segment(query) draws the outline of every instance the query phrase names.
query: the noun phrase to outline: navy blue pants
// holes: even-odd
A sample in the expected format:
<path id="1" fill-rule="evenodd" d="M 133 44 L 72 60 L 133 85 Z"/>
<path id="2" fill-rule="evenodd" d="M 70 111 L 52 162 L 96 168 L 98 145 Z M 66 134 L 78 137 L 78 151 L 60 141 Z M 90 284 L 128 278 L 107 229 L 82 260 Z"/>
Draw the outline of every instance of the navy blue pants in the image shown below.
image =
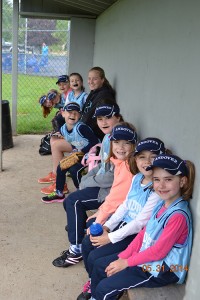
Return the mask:
<path id="1" fill-rule="evenodd" d="M 117 254 L 126 249 L 128 245 L 132 242 L 136 235 L 133 235 L 129 236 L 122 240 L 114 244 L 110 243 L 100 247 L 94 247 L 90 241 L 89 235 L 86 235 L 82 242 L 82 253 L 85 266 L 87 273 L 88 271 L 89 279 L 91 276 L 92 272 L 95 261 L 99 258 L 108 256 L 112 254 Z"/>
<path id="2" fill-rule="evenodd" d="M 92 295 L 95 299 L 99 300 L 116 299 L 117 295 L 121 292 L 128 289 L 136 287 L 145 287 L 150 288 L 163 286 L 178 282 L 178 278 L 175 273 L 169 271 L 167 272 L 159 272 L 158 277 L 154 277 L 154 276 L 148 272 L 144 272 L 141 267 L 129 267 L 109 277 L 108 278 L 105 272 L 105 268 L 112 262 L 118 259 L 118 255 L 114 254 L 106 257 L 99 258 L 94 264 L 93 270 L 91 278 L 91 289 Z"/>
<path id="3" fill-rule="evenodd" d="M 99 187 L 93 187 L 89 188 L 86 188 L 82 190 L 78 190 L 72 193 L 64 200 L 63 205 L 67 215 L 68 233 L 68 238 L 70 243 L 74 245 L 79 244 L 81 244 L 85 234 L 86 222 L 86 221 L 88 217 L 86 213 L 89 210 L 98 209 L 99 207 L 102 203 L 98 202 L 98 199 Z"/>
<path id="4" fill-rule="evenodd" d="M 78 163 L 65 170 L 61 170 L 60 166 L 59 164 L 57 168 L 56 185 L 56 189 L 62 192 L 63 192 L 64 188 L 64 185 L 66 181 L 66 173 L 69 172 L 73 181 L 74 184 L 76 188 L 79 188 L 80 181 L 82 176 L 82 172 L 85 167 L 80 163 Z"/>

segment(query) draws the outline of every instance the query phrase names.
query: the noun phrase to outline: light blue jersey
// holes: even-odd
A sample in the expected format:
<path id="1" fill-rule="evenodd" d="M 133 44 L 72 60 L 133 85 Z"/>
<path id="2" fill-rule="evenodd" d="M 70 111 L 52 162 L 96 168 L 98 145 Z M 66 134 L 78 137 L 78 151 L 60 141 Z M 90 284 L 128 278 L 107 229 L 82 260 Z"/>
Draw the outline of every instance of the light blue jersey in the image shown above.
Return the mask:
<path id="1" fill-rule="evenodd" d="M 127 196 L 126 201 L 127 212 L 123 219 L 124 222 L 128 223 L 136 218 L 137 216 L 142 210 L 148 199 L 150 194 L 152 193 L 152 182 L 151 182 L 146 185 L 141 186 L 143 185 L 141 183 L 144 177 L 145 176 L 141 173 L 137 173 L 139 174 L 136 174 L 132 181 L 132 183 Z"/>
<path id="2" fill-rule="evenodd" d="M 81 122 L 77 122 L 71 131 L 68 131 L 65 123 L 60 130 L 61 133 L 64 137 L 66 141 L 67 141 L 79 151 L 88 145 L 89 143 L 88 139 L 83 136 L 80 132 L 79 129 L 82 125 L 86 126 L 88 126 Z"/>
<path id="3" fill-rule="evenodd" d="M 98 171 L 97 175 L 102 174 L 104 174 L 106 170 L 105 169 L 106 160 L 107 160 L 110 150 L 110 134 L 106 134 L 103 139 L 100 152 L 101 162 L 101 167 Z"/>
<path id="4" fill-rule="evenodd" d="M 86 99 L 88 95 L 87 93 L 83 91 L 77 96 L 75 96 L 74 91 L 71 91 L 68 95 L 67 100 L 70 102 L 76 102 L 80 107 L 82 111 L 83 108 L 84 103 L 85 105 Z"/>
<path id="5" fill-rule="evenodd" d="M 147 224 L 146 230 L 144 236 L 142 246 L 140 251 L 142 251 L 155 244 L 155 243 L 159 238 L 162 233 L 164 228 L 172 215 L 176 213 L 181 213 L 186 217 L 188 228 L 188 235 L 186 240 L 184 244 L 175 244 L 165 258 L 158 261 L 150 262 L 151 266 L 151 270 L 150 272 L 153 276 L 157 277 L 159 275 L 158 268 L 159 265 L 160 269 L 164 262 L 166 265 L 164 271 L 168 271 L 171 269 L 179 279 L 178 283 L 180 284 L 184 282 L 188 267 L 191 253 L 192 243 L 192 219 L 189 207 L 188 206 L 188 202 L 184 200 L 180 197 L 168 207 L 166 211 L 157 219 L 156 216 L 158 212 L 164 204 L 164 201 L 158 203 L 153 212 L 152 216 Z"/>

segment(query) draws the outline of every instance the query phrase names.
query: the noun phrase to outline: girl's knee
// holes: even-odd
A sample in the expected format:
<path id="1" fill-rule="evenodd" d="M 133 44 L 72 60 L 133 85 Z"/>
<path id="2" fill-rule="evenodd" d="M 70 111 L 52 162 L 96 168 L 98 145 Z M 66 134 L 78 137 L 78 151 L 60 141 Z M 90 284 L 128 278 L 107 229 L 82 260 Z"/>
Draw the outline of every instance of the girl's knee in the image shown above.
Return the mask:
<path id="1" fill-rule="evenodd" d="M 107 287 L 106 282 L 108 280 L 104 279 L 100 281 L 96 288 L 95 293 L 95 299 L 101 300 L 106 299 L 106 300 L 108 299 L 112 299 L 109 296 L 109 291 Z"/>
<path id="2" fill-rule="evenodd" d="M 74 193 L 72 193 L 68 195 L 65 199 L 63 203 L 64 208 L 65 210 L 69 208 L 70 210 L 70 208 L 75 206 L 76 202 L 78 201 L 76 195 L 75 197 Z"/>
<path id="3" fill-rule="evenodd" d="M 67 198 L 65 198 L 63 202 L 63 206 L 66 212 L 66 208 Z"/>
<path id="4" fill-rule="evenodd" d="M 92 244 L 91 243 L 90 240 L 89 235 L 86 235 L 83 240 L 82 243 L 82 248 L 87 250 L 88 249 L 88 245 Z"/>
<path id="5" fill-rule="evenodd" d="M 99 257 L 94 257 L 94 251 L 92 251 L 90 257 L 91 260 L 93 260 L 93 271 L 98 274 L 99 273 L 103 273 L 101 272 L 106 273 L 104 272 L 107 265 L 105 265 L 104 260 L 106 258 L 102 257 L 98 258 Z"/>

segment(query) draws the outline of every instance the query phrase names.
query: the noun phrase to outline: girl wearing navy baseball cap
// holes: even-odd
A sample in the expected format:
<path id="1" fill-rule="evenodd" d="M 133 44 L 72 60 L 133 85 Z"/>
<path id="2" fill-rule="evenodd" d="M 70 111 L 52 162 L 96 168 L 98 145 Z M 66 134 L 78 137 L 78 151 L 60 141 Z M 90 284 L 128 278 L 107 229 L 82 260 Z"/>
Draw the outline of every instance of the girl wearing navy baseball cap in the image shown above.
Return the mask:
<path id="1" fill-rule="evenodd" d="M 106 257 L 112 254 L 123 252 L 136 235 L 146 224 L 151 215 L 153 209 L 159 200 L 159 197 L 152 188 L 152 170 L 145 170 L 158 154 L 165 154 L 170 151 L 165 148 L 164 142 L 157 138 L 149 137 L 136 144 L 134 154 L 129 157 L 129 165 L 133 167 L 133 173 L 136 174 L 133 178 L 129 190 L 122 203 L 107 221 L 102 210 L 105 203 L 100 207 L 96 222 L 100 222 L 103 226 L 104 231 L 102 235 L 97 237 L 93 237 L 90 235 L 86 235 L 82 243 L 82 250 L 85 267 L 90 279 L 95 261 L 101 257 Z M 90 281 L 89 279 L 88 282 L 84 285 L 82 293 L 78 296 L 77 300 L 82 300 L 87 299 L 91 296 Z M 120 135 L 129 134 L 126 128 L 122 131 L 115 127 L 115 133 L 112 139 L 120 138 Z"/>
<path id="2" fill-rule="evenodd" d="M 46 203 L 57 202 L 63 202 L 64 198 L 65 198 L 64 193 L 69 193 L 67 186 L 65 185 L 59 194 L 53 193 L 56 188 L 57 172 L 57 168 L 60 161 L 64 156 L 66 152 L 70 153 L 74 151 L 80 151 L 86 154 L 90 149 L 92 147 L 100 141 L 98 139 L 90 127 L 80 121 L 81 111 L 79 104 L 75 102 L 69 102 L 64 108 L 63 112 L 63 116 L 65 120 L 65 124 L 61 127 L 59 132 L 56 133 L 56 136 L 52 136 L 50 141 L 51 145 L 52 157 L 53 169 L 47 176 L 38 179 L 38 183 L 51 183 L 51 185 L 47 187 L 42 188 L 41 192 L 47 195 L 50 195 L 50 197 L 43 197 L 42 201 Z M 75 171 L 70 173 L 72 177 L 74 183 L 77 187 L 78 181 L 78 175 L 80 170 L 83 166 L 80 164 Z M 66 175 L 67 170 L 62 174 Z M 65 184 L 65 175 L 64 179 L 63 186 Z"/>
<path id="3" fill-rule="evenodd" d="M 97 107 L 98 106 L 105 100 L 110 100 L 114 103 L 116 103 L 115 95 L 115 91 L 114 90 L 107 79 L 104 70 L 100 67 L 94 67 L 89 70 L 88 75 L 88 84 L 90 91 L 90 92 L 83 106 L 83 111 L 82 115 L 81 120 L 92 128 L 96 135 L 102 140 L 104 136 L 102 132 L 99 128 L 95 119 L 93 116 Z"/>
<path id="4" fill-rule="evenodd" d="M 45 118 L 49 115 L 51 111 L 60 101 L 60 97 L 61 97 L 60 93 L 56 90 L 55 89 L 50 89 L 46 95 L 42 95 L 39 99 L 39 103 L 41 106 L 44 118 Z"/>
<path id="5" fill-rule="evenodd" d="M 113 255 L 96 260 L 93 270 L 91 285 L 92 299 L 96 299 L 100 300 L 107 299 L 115 299 L 122 292 L 130 288 L 143 287 L 159 287 L 174 283 L 181 284 L 184 282 L 189 266 L 192 244 L 192 219 L 188 201 L 192 196 L 195 174 L 194 165 L 189 160 L 185 161 L 174 155 L 161 154 L 157 156 L 147 170 L 153 170 L 153 187 L 155 191 L 161 199 L 154 209 L 150 219 L 144 228 L 124 251 L 117 255 Z"/>
<path id="6" fill-rule="evenodd" d="M 106 202 L 104 218 L 107 218 L 120 204 L 123 200 L 129 189 L 133 175 L 127 160 L 130 153 L 134 151 L 137 135 L 135 131 L 134 126 L 128 123 L 121 123 L 116 126 L 116 121 L 120 119 L 118 107 L 113 107 L 113 105 L 107 105 L 103 104 L 95 113 L 98 125 L 101 129 L 106 134 L 102 143 L 101 155 L 102 159 L 100 164 L 86 175 L 82 177 L 80 185 L 80 190 L 70 194 L 64 201 L 64 207 L 67 215 L 68 229 L 68 237 L 70 244 L 69 249 L 63 252 L 62 255 L 57 258 L 53 261 L 53 265 L 57 267 L 68 267 L 78 263 L 82 260 L 82 241 L 85 235 L 86 223 L 88 219 L 87 212 L 89 210 L 97 209 Z M 116 109 L 116 116 L 114 111 Z"/>

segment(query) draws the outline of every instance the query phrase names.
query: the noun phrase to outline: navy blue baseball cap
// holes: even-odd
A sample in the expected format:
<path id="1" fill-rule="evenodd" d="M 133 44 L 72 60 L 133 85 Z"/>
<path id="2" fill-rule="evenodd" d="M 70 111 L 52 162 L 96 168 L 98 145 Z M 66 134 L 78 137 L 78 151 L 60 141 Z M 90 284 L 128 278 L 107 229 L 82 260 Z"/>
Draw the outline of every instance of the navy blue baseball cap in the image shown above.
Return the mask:
<path id="1" fill-rule="evenodd" d="M 68 103 L 68 104 L 64 106 L 63 110 L 66 111 L 76 111 L 80 113 L 81 113 L 81 110 L 79 104 L 75 102 L 72 102 Z"/>
<path id="2" fill-rule="evenodd" d="M 93 116 L 93 118 L 100 116 L 109 117 L 111 117 L 115 115 L 115 114 L 119 114 L 120 110 L 119 106 L 116 104 L 111 105 L 103 104 L 105 105 L 101 105 L 97 107 Z"/>
<path id="3" fill-rule="evenodd" d="M 110 139 L 111 141 L 116 140 L 125 140 L 130 142 L 134 144 L 137 142 L 137 133 L 132 129 L 124 125 L 116 125 L 112 130 L 111 136 Z"/>
<path id="4" fill-rule="evenodd" d="M 185 160 L 183 160 L 177 156 L 173 155 L 158 155 L 154 160 L 152 164 L 146 168 L 146 170 L 150 170 L 154 168 L 155 167 L 161 168 L 173 175 L 181 175 L 185 176 L 188 174 L 188 170 L 184 161 Z"/>
<path id="5" fill-rule="evenodd" d="M 48 96 L 44 95 L 40 97 L 39 102 L 41 106 L 42 106 L 47 99 L 47 97 Z"/>
<path id="6" fill-rule="evenodd" d="M 68 75 L 62 75 L 58 77 L 56 84 L 60 83 L 61 82 L 68 82 L 69 80 L 69 79 Z"/>
<path id="7" fill-rule="evenodd" d="M 47 95 L 48 100 L 51 100 L 55 98 L 57 94 L 56 92 L 49 92 Z"/>
<path id="8" fill-rule="evenodd" d="M 149 138 L 144 139 L 139 142 L 136 146 L 135 150 L 134 155 L 136 155 L 142 151 L 150 151 L 156 154 L 161 154 L 165 153 L 166 150 L 164 144 L 161 140 L 157 138 L 153 138 L 149 137 Z"/>

